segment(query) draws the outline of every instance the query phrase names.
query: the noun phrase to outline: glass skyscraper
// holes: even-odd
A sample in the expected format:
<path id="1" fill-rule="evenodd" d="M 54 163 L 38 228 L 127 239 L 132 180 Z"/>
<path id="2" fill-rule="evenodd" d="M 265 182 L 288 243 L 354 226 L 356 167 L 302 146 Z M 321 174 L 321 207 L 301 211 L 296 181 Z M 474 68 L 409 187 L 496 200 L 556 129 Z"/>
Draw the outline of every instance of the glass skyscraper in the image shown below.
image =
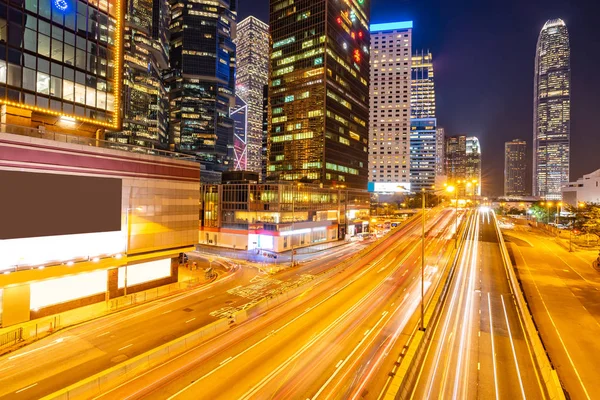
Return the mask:
<path id="1" fill-rule="evenodd" d="M 569 36 L 566 24 L 560 19 L 547 21 L 540 33 L 537 45 L 535 64 L 534 104 L 533 161 L 533 195 L 551 200 L 562 199 L 561 186 L 569 182 L 570 147 L 570 76 L 571 72 Z"/>
<path id="2" fill-rule="evenodd" d="M 237 50 L 236 85 L 236 94 L 247 103 L 247 148 L 246 169 L 253 172 L 262 173 L 262 165 L 261 158 L 263 138 L 263 90 L 269 79 L 269 26 L 251 15 L 237 25 L 237 36 L 235 41 Z"/>
<path id="3" fill-rule="evenodd" d="M 122 96 L 123 119 L 121 131 L 107 133 L 107 139 L 122 143 L 154 148 L 166 149 L 169 145 L 168 128 L 168 94 L 162 76 L 168 67 L 168 42 L 169 8 L 167 0 L 128 0 L 126 6 L 126 15 L 123 40 L 124 46 L 124 58 Z"/>
<path id="4" fill-rule="evenodd" d="M 270 89 L 270 119 L 268 162 L 268 179 L 289 180 L 302 180 L 330 185 L 342 185 L 366 190 L 368 177 L 369 63 L 369 29 L 370 1 L 304 0 L 270 0 L 270 24 L 272 39 Z"/>
<path id="5" fill-rule="evenodd" d="M 411 74 L 411 102 L 410 106 L 411 116 L 410 151 L 410 175 L 411 187 L 414 192 L 418 192 L 422 190 L 431 190 L 435 187 L 437 171 L 436 163 L 438 158 L 437 145 L 437 129 L 436 108 L 433 61 L 431 52 L 422 50 L 414 53 L 412 57 Z"/>
<path id="6" fill-rule="evenodd" d="M 97 0 L 86 2 L 75 0 L 50 1 L 46 0 L 27 0 L 20 2 L 1 0 L 2 12 L 0 16 L 0 102 L 7 123 L 37 127 L 82 135 L 101 137 L 101 129 L 120 129 L 119 109 L 120 84 L 122 56 L 121 52 L 123 25 L 122 4 L 120 0 Z"/>
<path id="7" fill-rule="evenodd" d="M 230 116 L 230 107 L 235 106 L 235 56 L 236 48 L 233 42 L 235 31 L 237 0 L 216 0 L 212 1 L 170 0 L 171 13 L 170 34 L 170 71 L 167 76 L 170 92 L 170 136 L 176 150 L 195 154 L 203 167 L 201 178 L 204 183 L 220 181 L 220 172 L 233 168 L 234 124 Z"/>

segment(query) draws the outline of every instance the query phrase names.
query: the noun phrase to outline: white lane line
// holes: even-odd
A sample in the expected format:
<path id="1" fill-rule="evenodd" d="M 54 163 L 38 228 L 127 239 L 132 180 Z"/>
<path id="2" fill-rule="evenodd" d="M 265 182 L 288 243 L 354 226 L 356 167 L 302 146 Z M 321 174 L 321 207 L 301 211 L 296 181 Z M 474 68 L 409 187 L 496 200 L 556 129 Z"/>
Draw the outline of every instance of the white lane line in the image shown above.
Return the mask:
<path id="1" fill-rule="evenodd" d="M 341 360 L 337 363 L 335 367 L 336 369 L 340 367 L 340 366 L 344 361 L 343 359 Z"/>
<path id="2" fill-rule="evenodd" d="M 197 318 L 193 317 L 195 318 L 192 318 L 188 320 L 185 322 L 186 324 L 195 320 Z"/>
<path id="3" fill-rule="evenodd" d="M 497 374 L 496 359 L 495 346 L 493 328 L 492 312 L 491 307 L 491 301 L 490 294 L 488 291 L 488 308 L 490 324 L 490 330 L 492 350 L 493 371 L 494 375 L 495 395 L 496 400 L 500 399 L 499 398 Z"/>
<path id="4" fill-rule="evenodd" d="M 172 312 L 172 310 L 168 310 L 164 312 L 162 312 L 163 316 L 164 314 L 168 314 L 168 313 Z"/>
<path id="5" fill-rule="evenodd" d="M 21 357 L 25 356 L 38 351 L 52 346 L 61 343 L 66 339 L 64 338 L 59 338 L 52 342 L 47 345 L 39 347 L 40 348 L 33 349 L 29 351 L 14 355 L 15 356 L 8 357 L 8 360 L 12 360 Z"/>
<path id="6" fill-rule="evenodd" d="M 219 365 L 225 364 L 226 363 L 234 357 L 232 356 L 229 357 L 221 362 L 220 363 Z"/>
<path id="7" fill-rule="evenodd" d="M 134 345 L 132 344 L 128 344 L 130 345 L 127 345 L 123 347 L 118 349 L 117 351 L 120 351 L 130 347 Z"/>
<path id="8" fill-rule="evenodd" d="M 34 383 L 34 384 L 28 386 L 18 390 L 14 393 L 19 393 L 29 389 L 37 385 L 38 385 L 38 383 Z"/>
<path id="9" fill-rule="evenodd" d="M 526 399 L 525 393 L 520 371 L 519 365 L 517 359 L 516 351 L 514 345 L 512 334 L 508 318 L 505 304 L 504 299 L 502 294 L 501 297 L 504 313 L 509 335 L 509 337 L 512 349 L 513 355 L 519 382 L 523 399 Z"/>
<path id="10" fill-rule="evenodd" d="M 106 331 L 108 332 L 105 332 L 97 336 L 98 337 L 100 337 L 110 334 L 110 331 Z"/>

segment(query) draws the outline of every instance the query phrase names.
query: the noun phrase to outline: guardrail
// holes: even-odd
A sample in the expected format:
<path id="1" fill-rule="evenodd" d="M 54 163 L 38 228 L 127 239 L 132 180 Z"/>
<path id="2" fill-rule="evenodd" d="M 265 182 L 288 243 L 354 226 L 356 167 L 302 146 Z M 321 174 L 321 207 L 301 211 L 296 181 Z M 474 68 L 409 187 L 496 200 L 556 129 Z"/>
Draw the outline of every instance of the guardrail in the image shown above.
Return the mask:
<path id="1" fill-rule="evenodd" d="M 249 319 L 254 318 L 294 298 L 303 292 L 308 285 L 323 281 L 335 274 L 340 272 L 359 259 L 363 259 L 366 265 L 378 256 L 384 249 L 379 244 L 400 234 L 402 229 L 393 231 L 335 267 L 316 275 L 316 279 L 294 286 L 288 287 L 288 291 L 266 297 L 242 310 L 235 312 L 204 327 L 123 362 L 42 398 L 42 400 L 73 400 L 90 398 L 105 393 L 135 376 L 165 362 L 169 359 L 178 356 L 227 331 L 234 324 L 239 324 Z M 419 214 L 412 218 L 403 228 L 415 222 Z"/>
<path id="2" fill-rule="evenodd" d="M 508 274 L 509 282 L 511 286 L 511 290 L 515 298 L 521 319 L 525 328 L 526 335 L 532 348 L 535 359 L 549 397 L 551 399 L 565 399 L 565 395 L 557 373 L 551 362 L 540 337 L 530 312 L 525 298 L 519 285 L 518 280 L 508 253 L 504 239 L 497 222 L 496 217 L 494 213 L 494 222 L 500 245 L 501 252 L 505 268 Z"/>
<path id="3" fill-rule="evenodd" d="M 0 335 L 0 349 L 5 346 L 11 346 L 23 340 L 23 328 L 19 328 L 12 331 L 4 333 L 5 334 Z"/>

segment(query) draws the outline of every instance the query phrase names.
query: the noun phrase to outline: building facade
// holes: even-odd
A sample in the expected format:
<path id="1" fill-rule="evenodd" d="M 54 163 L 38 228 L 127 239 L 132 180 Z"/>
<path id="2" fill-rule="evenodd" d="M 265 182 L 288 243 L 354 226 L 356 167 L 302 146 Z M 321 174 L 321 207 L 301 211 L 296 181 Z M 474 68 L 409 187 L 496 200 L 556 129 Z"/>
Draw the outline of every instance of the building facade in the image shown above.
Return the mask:
<path id="1" fill-rule="evenodd" d="M 466 170 L 465 181 L 472 183 L 467 188 L 466 193 L 474 195 L 481 196 L 482 178 L 482 156 L 480 143 L 477 137 L 466 137 L 466 154 L 465 158 L 466 162 Z"/>
<path id="2" fill-rule="evenodd" d="M 167 0 L 127 0 L 123 40 L 124 63 L 123 68 L 122 103 L 122 130 L 107 132 L 106 139 L 122 143 L 152 148 L 169 149 L 168 117 L 168 92 L 163 79 L 163 73 L 168 69 L 168 56 L 169 52 L 168 31 L 170 16 Z"/>
<path id="3" fill-rule="evenodd" d="M 504 180 L 504 196 L 525 196 L 529 194 L 526 186 L 527 160 L 526 156 L 527 150 L 526 142 L 522 140 L 517 139 L 505 143 L 505 157 Z"/>
<path id="4" fill-rule="evenodd" d="M 202 176 L 203 180 L 220 181 L 220 172 L 233 168 L 234 124 L 230 116 L 230 108 L 235 106 L 235 56 L 236 48 L 234 43 L 237 5 L 235 0 L 219 0 L 208 2 L 170 0 L 171 13 L 170 34 L 170 70 L 166 77 L 170 91 L 170 136 L 176 150 L 196 155 L 206 172 Z"/>
<path id="5" fill-rule="evenodd" d="M 399 192 L 410 191 L 410 155 L 411 83 L 412 42 L 412 21 L 387 24 L 371 24 L 371 72 L 369 134 L 370 147 L 369 158 L 369 173 L 370 191 L 379 192 Z"/>
<path id="6" fill-rule="evenodd" d="M 272 40 L 269 96 L 270 100 L 270 125 L 268 143 L 268 179 L 279 180 L 318 182 L 326 186 L 343 186 L 366 189 L 368 180 L 369 61 L 370 57 L 369 45 L 370 39 L 369 29 L 370 1 L 302 0 L 291 2 L 287 0 L 270 0 L 270 25 Z"/>
<path id="7" fill-rule="evenodd" d="M 577 207 L 580 202 L 589 203 L 600 204 L 600 169 L 599 169 L 578 179 L 576 182 L 571 182 L 562 187 L 562 191 L 563 201 L 575 207 Z"/>
<path id="8" fill-rule="evenodd" d="M 446 146 L 445 129 L 442 127 L 437 127 L 436 132 L 436 177 L 444 177 L 446 174 Z"/>
<path id="9" fill-rule="evenodd" d="M 348 235 L 360 234 L 369 215 L 369 194 L 365 191 L 325 188 L 313 184 L 281 183 L 272 183 L 258 184 L 254 182 L 241 182 L 216 185 L 202 185 L 201 194 L 201 223 L 199 243 L 214 246 L 252 250 L 257 249 L 279 253 L 297 248 L 344 239 Z"/>
<path id="10" fill-rule="evenodd" d="M 237 25 L 237 36 L 235 41 L 237 50 L 236 59 L 237 63 L 236 78 L 236 94 L 248 104 L 248 122 L 246 135 L 247 139 L 247 161 L 246 170 L 262 173 L 263 122 L 263 87 L 268 84 L 269 76 L 269 53 L 270 45 L 269 26 L 251 15 Z"/>
<path id="11" fill-rule="evenodd" d="M 533 164 L 533 195 L 550 200 L 557 200 L 561 198 L 561 186 L 569 182 L 570 152 L 570 97 L 571 91 L 570 78 L 571 72 L 569 35 L 565 22 L 559 19 L 547 21 L 539 35 L 536 52 L 535 67 L 534 100 Z"/>
<path id="12" fill-rule="evenodd" d="M 236 99 L 235 106 L 230 109 L 230 117 L 234 123 L 234 159 L 233 170 L 247 170 L 248 162 L 248 140 L 249 118 L 249 106 L 240 96 L 236 95 L 235 98 Z"/>
<path id="13" fill-rule="evenodd" d="M 431 190 L 435 188 L 437 171 L 437 127 L 435 93 L 433 61 L 432 54 L 422 50 L 414 53 L 412 57 L 411 80 L 411 123 L 410 146 L 410 177 L 411 187 L 414 192 L 425 190 Z"/>
<path id="14" fill-rule="evenodd" d="M 192 250 L 197 242 L 200 188 L 200 166 L 189 156 L 149 149 L 144 155 L 137 146 L 129 146 L 129 151 L 115 150 L 113 142 L 62 134 L 57 140 L 39 139 L 40 131 L 21 127 L 13 134 L 0 132 L 0 159 L 6 162 L 0 168 L 0 187 L 17 187 L 21 196 L 3 196 L 0 200 L 0 281 L 0 326 L 7 326 L 81 307 L 110 301 L 116 298 L 178 281 L 178 253 Z M 45 197 L 40 207 L 40 193 L 53 193 Z"/>
<path id="15" fill-rule="evenodd" d="M 106 129 L 120 129 L 120 100 L 122 67 L 123 9 L 121 0 L 104 1 L 87 3 L 74 1 L 40 1 L 34 0 L 18 3 L 2 0 L 4 12 L 0 19 L 0 87 L 1 123 L 11 124 L 85 136 L 102 138 Z"/>
<path id="16" fill-rule="evenodd" d="M 455 182 L 466 179 L 466 148 L 467 136 L 461 135 L 457 136 L 448 137 L 446 141 L 446 171 L 449 182 Z"/>

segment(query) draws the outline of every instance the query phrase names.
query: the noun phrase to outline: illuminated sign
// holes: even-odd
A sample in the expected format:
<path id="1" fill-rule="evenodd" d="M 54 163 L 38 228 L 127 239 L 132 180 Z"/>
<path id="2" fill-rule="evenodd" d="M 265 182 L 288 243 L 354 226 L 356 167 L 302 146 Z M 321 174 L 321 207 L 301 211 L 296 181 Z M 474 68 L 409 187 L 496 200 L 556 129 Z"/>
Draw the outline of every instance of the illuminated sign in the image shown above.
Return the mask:
<path id="1" fill-rule="evenodd" d="M 383 193 L 406 193 L 410 192 L 411 187 L 410 183 L 405 183 L 383 182 L 369 182 L 368 187 L 368 192 Z"/>
<path id="2" fill-rule="evenodd" d="M 402 22 L 386 23 L 378 24 L 374 24 L 370 25 L 370 31 L 373 32 L 390 31 L 394 30 L 411 29 L 413 28 L 413 21 L 404 21 Z"/>
<path id="3" fill-rule="evenodd" d="M 63 12 L 67 11 L 68 7 L 68 3 L 64 0 L 54 0 L 54 5 L 59 11 Z"/>

